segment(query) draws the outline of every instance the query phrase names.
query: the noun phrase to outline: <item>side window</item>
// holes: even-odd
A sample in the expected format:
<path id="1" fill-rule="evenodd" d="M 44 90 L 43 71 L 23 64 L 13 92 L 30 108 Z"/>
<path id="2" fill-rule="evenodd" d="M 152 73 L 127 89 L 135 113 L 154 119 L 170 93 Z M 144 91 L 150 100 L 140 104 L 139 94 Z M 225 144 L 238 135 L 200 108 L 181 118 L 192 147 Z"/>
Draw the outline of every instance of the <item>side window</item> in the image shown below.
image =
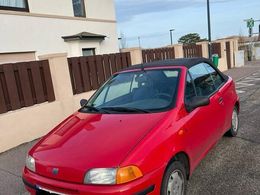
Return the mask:
<path id="1" fill-rule="evenodd" d="M 223 82 L 224 81 L 220 74 L 213 68 L 208 64 L 205 63 L 204 65 L 209 73 L 211 74 L 212 79 L 214 82 L 215 88 L 218 88 Z"/>
<path id="2" fill-rule="evenodd" d="M 196 65 L 191 68 L 190 69 L 189 71 L 194 82 L 196 90 L 198 96 L 208 96 L 214 92 L 215 91 L 215 87 L 214 82 L 212 78 L 210 73 L 209 73 L 203 63 Z"/>
<path id="3" fill-rule="evenodd" d="M 185 102 L 187 102 L 191 101 L 192 98 L 196 96 L 196 94 L 192 80 L 189 73 L 187 75 L 186 85 L 185 94 Z"/>

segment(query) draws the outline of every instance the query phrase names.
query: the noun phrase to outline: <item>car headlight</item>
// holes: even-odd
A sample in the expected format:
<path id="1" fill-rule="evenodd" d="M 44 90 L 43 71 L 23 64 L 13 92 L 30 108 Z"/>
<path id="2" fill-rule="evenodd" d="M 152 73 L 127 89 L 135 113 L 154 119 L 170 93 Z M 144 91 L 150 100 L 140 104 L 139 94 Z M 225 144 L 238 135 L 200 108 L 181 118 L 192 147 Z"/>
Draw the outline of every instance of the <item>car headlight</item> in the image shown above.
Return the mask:
<path id="1" fill-rule="evenodd" d="M 84 180 L 84 184 L 89 184 L 106 185 L 121 184 L 129 182 L 139 178 L 143 176 L 143 175 L 139 168 L 135 166 L 127 166 L 129 167 L 117 168 L 102 168 L 92 169 L 86 173 Z"/>
<path id="2" fill-rule="evenodd" d="M 116 169 L 112 168 L 100 168 L 98 169 L 92 169 L 85 175 L 84 182 L 86 184 L 115 184 L 116 182 Z"/>
<path id="3" fill-rule="evenodd" d="M 32 171 L 35 172 L 35 159 L 29 155 L 27 155 L 26 160 L 26 168 L 27 168 Z"/>

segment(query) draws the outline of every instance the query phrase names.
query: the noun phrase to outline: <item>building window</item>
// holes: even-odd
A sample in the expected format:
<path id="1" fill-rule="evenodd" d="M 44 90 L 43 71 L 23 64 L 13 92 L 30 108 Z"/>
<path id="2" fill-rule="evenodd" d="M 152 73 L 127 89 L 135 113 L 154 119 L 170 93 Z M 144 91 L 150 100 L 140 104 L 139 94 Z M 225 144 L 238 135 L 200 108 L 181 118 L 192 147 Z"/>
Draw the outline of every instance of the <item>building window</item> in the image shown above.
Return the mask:
<path id="1" fill-rule="evenodd" d="M 1 10 L 5 10 L 22 11 L 29 11 L 28 0 L 0 0 L 0 8 Z"/>
<path id="2" fill-rule="evenodd" d="M 96 48 L 83 48 L 82 51 L 83 56 L 92 56 L 96 54 L 95 49 Z"/>
<path id="3" fill-rule="evenodd" d="M 72 0 L 73 4 L 74 16 L 77 17 L 86 17 L 85 11 L 85 7 L 84 0 Z"/>

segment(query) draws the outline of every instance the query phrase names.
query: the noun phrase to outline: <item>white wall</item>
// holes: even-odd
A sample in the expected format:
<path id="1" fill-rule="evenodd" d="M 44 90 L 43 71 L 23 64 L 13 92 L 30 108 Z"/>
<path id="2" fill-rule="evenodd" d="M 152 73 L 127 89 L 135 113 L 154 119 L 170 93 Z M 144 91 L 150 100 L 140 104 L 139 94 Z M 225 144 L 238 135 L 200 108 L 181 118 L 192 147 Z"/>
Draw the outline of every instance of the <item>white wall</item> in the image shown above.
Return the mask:
<path id="1" fill-rule="evenodd" d="M 85 0 L 86 11 L 87 17 L 91 18 L 106 19 L 115 20 L 116 16 L 115 15 L 115 9 L 114 0 Z"/>
<path id="2" fill-rule="evenodd" d="M 75 20 L 47 18 L 28 16 L 4 15 L 0 15 L 1 21 L 0 30 L 1 34 L 0 39 L 1 46 L 0 49 L 0 53 L 9 52 L 36 51 L 36 56 L 41 55 L 53 53 L 57 53 L 68 52 L 69 57 L 73 55 L 77 56 L 81 55 L 81 52 L 77 54 L 70 51 L 68 46 L 69 42 L 64 42 L 61 36 L 66 36 L 76 34 L 85 31 L 105 35 L 108 37 L 105 39 L 97 50 L 102 53 L 111 53 L 118 52 L 118 44 L 116 28 L 116 23 L 108 22 L 99 22 L 89 21 Z"/>
<path id="3" fill-rule="evenodd" d="M 234 55 L 235 55 L 235 67 L 241 67 L 245 65 L 245 51 L 243 50 L 238 50 L 240 51 L 236 51 Z"/>
<path id="4" fill-rule="evenodd" d="M 55 53 L 68 53 L 69 58 L 70 56 L 82 56 L 82 48 L 95 47 L 97 54 L 115 53 L 119 51 L 118 44 L 116 24 L 115 18 L 114 1 L 112 0 L 87 0 L 85 2 L 87 18 L 83 18 L 73 17 L 73 11 L 72 0 L 46 0 L 42 1 L 36 0 L 29 0 L 30 13 L 7 11 L 0 10 L 0 17 L 1 21 L 0 30 L 1 34 L 0 39 L 1 46 L 0 49 L 0 53 L 27 52 L 29 51 L 36 52 L 36 58 L 40 55 Z M 67 36 L 85 32 L 83 31 L 104 35 L 108 37 L 102 42 L 96 41 L 94 44 L 93 41 L 73 42 L 64 42 L 61 36 Z"/>
<path id="5" fill-rule="evenodd" d="M 72 0 L 28 0 L 30 11 L 31 13 L 46 14 L 56 15 L 63 16 L 74 16 L 73 9 Z M 111 20 L 115 20 L 115 13 L 114 0 L 85 0 L 85 7 L 87 19 L 88 18 L 102 19 Z"/>
<path id="6" fill-rule="evenodd" d="M 260 47 L 255 47 L 254 49 L 255 59 L 258 60 L 260 59 Z"/>
<path id="7" fill-rule="evenodd" d="M 105 50 L 106 47 L 105 46 L 101 46 L 101 42 L 99 41 L 71 41 L 73 42 L 68 42 L 68 49 L 69 57 L 73 56 L 74 57 L 81 56 L 82 52 L 82 49 L 87 48 L 95 48 L 95 51 L 97 55 L 104 53 L 108 53 Z M 109 54 L 109 51 L 108 52 Z"/>
<path id="8" fill-rule="evenodd" d="M 68 16 L 74 16 L 73 9 L 72 0 L 28 0 L 29 7 L 30 11 L 30 13 L 47 14 L 53 15 Z"/>

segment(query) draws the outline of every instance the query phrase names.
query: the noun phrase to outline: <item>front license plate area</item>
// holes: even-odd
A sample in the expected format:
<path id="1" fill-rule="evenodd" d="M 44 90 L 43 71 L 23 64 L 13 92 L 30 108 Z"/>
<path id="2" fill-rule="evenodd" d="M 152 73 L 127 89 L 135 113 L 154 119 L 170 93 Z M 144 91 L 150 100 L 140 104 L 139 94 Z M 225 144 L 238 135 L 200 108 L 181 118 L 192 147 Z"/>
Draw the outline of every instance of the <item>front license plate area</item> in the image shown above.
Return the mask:
<path id="1" fill-rule="evenodd" d="M 42 190 L 37 190 L 36 195 L 57 195 L 53 193 L 52 193 Z"/>
<path id="2" fill-rule="evenodd" d="M 37 186 L 37 188 L 36 195 L 66 195 L 64 194 L 54 191 L 43 188 L 39 186 Z"/>

